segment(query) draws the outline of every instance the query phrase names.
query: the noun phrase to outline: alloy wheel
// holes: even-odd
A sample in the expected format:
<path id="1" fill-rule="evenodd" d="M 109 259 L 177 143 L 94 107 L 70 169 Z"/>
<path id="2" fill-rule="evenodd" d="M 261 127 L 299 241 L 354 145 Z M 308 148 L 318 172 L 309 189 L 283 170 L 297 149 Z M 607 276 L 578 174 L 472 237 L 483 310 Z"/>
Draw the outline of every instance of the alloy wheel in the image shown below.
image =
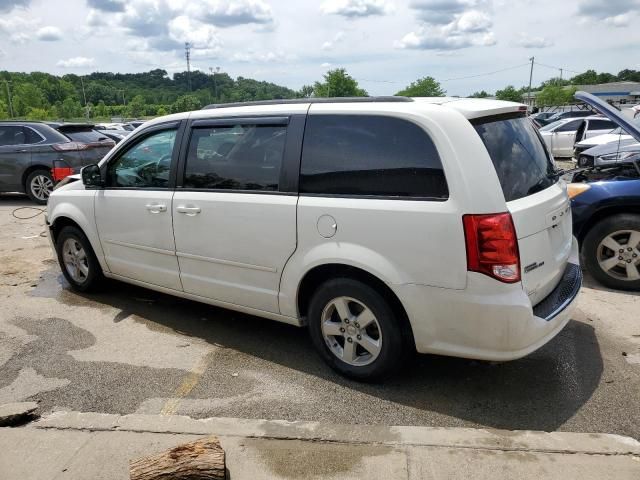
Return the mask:
<path id="1" fill-rule="evenodd" d="M 46 201 L 53 189 L 54 185 L 51 179 L 45 175 L 35 175 L 31 181 L 30 189 L 34 197 L 42 201 Z"/>
<path id="2" fill-rule="evenodd" d="M 620 230 L 612 233 L 603 238 L 597 249 L 597 260 L 601 269 L 610 276 L 619 280 L 628 281 L 635 281 L 640 280 L 640 231 L 632 230 Z"/>
<path id="3" fill-rule="evenodd" d="M 85 282 L 89 273 L 89 265 L 87 256 L 85 251 L 81 244 L 74 238 L 67 238 L 63 244 L 62 253 L 64 266 L 67 272 L 75 282 L 81 284 Z"/>
<path id="4" fill-rule="evenodd" d="M 362 302 L 350 297 L 340 296 L 329 301 L 323 310 L 321 318 L 321 330 L 326 344 L 332 354 L 347 364 L 355 366 L 362 366 L 370 364 L 376 360 L 381 352 L 382 342 L 382 331 L 379 323 L 372 311 Z"/>

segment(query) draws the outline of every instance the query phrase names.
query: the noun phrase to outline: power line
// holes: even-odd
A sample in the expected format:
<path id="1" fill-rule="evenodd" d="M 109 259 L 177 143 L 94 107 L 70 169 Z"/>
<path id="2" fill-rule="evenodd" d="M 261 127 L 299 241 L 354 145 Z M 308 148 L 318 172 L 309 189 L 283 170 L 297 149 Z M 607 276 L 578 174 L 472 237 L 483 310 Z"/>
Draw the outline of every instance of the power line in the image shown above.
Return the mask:
<path id="1" fill-rule="evenodd" d="M 460 77 L 446 79 L 442 80 L 444 82 L 458 80 L 473 78 L 492 75 L 498 73 L 523 67 L 531 64 L 528 62 L 523 64 L 522 64 L 497 70 L 490 72 Z"/>
<path id="2" fill-rule="evenodd" d="M 535 64 L 552 69 L 558 70 L 562 72 L 563 71 L 565 71 L 577 74 L 583 73 L 584 72 L 580 72 L 569 69 L 565 67 L 561 67 L 553 66 L 545 64 L 539 62 L 535 62 Z"/>

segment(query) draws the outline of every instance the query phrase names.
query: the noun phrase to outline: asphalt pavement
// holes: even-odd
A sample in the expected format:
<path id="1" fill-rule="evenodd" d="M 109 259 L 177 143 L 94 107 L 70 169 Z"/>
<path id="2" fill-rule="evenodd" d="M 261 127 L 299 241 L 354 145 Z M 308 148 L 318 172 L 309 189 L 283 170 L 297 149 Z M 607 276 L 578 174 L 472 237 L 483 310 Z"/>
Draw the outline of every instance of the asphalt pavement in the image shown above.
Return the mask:
<path id="1" fill-rule="evenodd" d="M 40 414 L 60 410 L 122 414 L 188 415 L 194 418 L 227 417 L 329 422 L 336 424 L 406 425 L 613 433 L 640 438 L 640 295 L 609 291 L 587 279 L 574 319 L 552 342 L 524 359 L 501 364 L 425 355 L 417 356 L 398 376 L 382 384 L 366 384 L 349 381 L 333 373 L 316 355 L 305 330 L 181 299 L 113 281 L 102 294 L 80 295 L 71 291 L 62 276 L 45 237 L 42 214 L 30 220 L 17 220 L 10 215 L 16 207 L 32 205 L 23 197 L 0 195 L 0 404 L 27 400 L 38 402 Z M 17 214 L 26 215 L 38 212 L 22 210 Z"/>

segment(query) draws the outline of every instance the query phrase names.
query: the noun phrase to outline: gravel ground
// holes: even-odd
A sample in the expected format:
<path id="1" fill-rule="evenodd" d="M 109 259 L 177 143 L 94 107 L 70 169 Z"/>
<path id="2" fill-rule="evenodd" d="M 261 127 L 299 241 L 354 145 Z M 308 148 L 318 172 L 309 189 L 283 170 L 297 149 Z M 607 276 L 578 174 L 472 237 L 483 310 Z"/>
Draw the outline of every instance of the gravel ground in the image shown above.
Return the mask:
<path id="1" fill-rule="evenodd" d="M 44 236 L 43 216 L 21 221 L 10 216 L 15 207 L 30 205 L 24 197 L 0 195 L 0 404 L 30 400 L 38 402 L 42 413 L 58 409 L 113 413 L 141 413 L 184 414 L 199 418 L 212 416 L 325 421 L 334 423 L 490 427 L 496 428 L 618 433 L 640 438 L 640 295 L 605 290 L 587 278 L 574 319 L 556 339 L 530 356 L 514 362 L 496 364 L 433 356 L 419 356 L 395 379 L 379 385 L 353 383 L 332 373 L 316 356 L 304 330 L 114 282 L 102 294 L 79 295 L 68 289 Z"/>

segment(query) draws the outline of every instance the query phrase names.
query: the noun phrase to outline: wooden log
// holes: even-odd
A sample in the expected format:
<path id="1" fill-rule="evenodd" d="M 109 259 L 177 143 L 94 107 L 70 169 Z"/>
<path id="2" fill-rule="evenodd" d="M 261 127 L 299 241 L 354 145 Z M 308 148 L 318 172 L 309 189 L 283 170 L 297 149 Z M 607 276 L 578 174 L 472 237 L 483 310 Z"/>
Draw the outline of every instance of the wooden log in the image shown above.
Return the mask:
<path id="1" fill-rule="evenodd" d="M 222 480 L 226 479 L 225 460 L 225 453 L 216 437 L 212 436 L 175 447 L 162 453 L 151 455 L 130 461 L 130 480 Z"/>

